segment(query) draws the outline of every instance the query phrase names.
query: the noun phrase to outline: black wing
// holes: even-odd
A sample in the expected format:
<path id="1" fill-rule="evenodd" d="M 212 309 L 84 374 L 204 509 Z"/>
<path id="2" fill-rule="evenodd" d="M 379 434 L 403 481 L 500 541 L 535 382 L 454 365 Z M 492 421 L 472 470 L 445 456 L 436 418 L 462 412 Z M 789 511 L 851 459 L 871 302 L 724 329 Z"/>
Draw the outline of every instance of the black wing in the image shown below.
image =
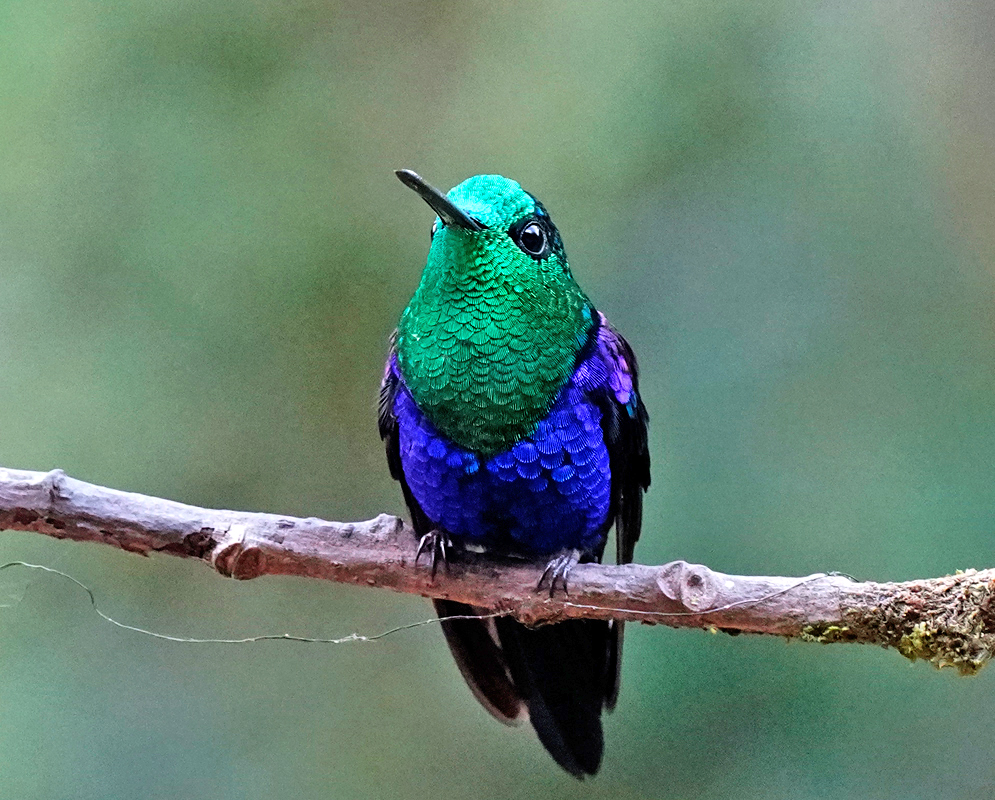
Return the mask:
<path id="1" fill-rule="evenodd" d="M 609 369 L 625 373 L 631 382 L 631 391 L 628 398 L 620 397 L 610 380 L 595 391 L 592 396 L 602 413 L 602 428 L 609 454 L 610 469 L 612 478 L 609 522 L 614 522 L 616 541 L 616 563 L 621 564 L 630 563 L 641 531 L 643 494 L 650 486 L 650 463 L 648 445 L 648 414 L 639 394 L 637 361 L 633 351 L 624 338 L 612 328 L 603 315 L 599 315 L 601 324 L 597 332 L 596 346 L 608 363 Z M 610 710 L 615 707 L 619 689 L 623 634 L 623 623 L 612 621 L 609 625 L 607 681 L 605 689 L 605 707 Z"/>
<path id="2" fill-rule="evenodd" d="M 385 443 L 391 478 L 400 481 L 404 480 L 399 450 L 398 423 L 394 411 L 395 402 L 400 383 L 400 376 L 395 368 L 396 358 L 396 330 L 390 335 L 388 356 L 379 394 L 378 413 L 378 425 L 380 437 Z"/>
<path id="3" fill-rule="evenodd" d="M 394 412 L 395 400 L 401 385 L 401 378 L 396 366 L 396 329 L 390 336 L 389 352 L 384 374 L 380 389 L 378 408 L 378 427 L 381 438 L 384 442 L 391 477 L 400 482 L 406 504 L 412 519 L 412 525 L 419 537 L 432 530 L 432 525 L 411 493 L 404 475 L 400 454 L 398 422 Z"/>
<path id="4" fill-rule="evenodd" d="M 648 414 L 639 394 L 638 367 L 635 355 L 628 342 L 605 321 L 602 334 L 617 369 L 625 370 L 631 378 L 632 388 L 629 401 L 623 404 L 609 386 L 603 387 L 596 400 L 602 411 L 602 425 L 609 454 L 612 479 L 612 490 L 609 517 L 614 520 L 616 533 L 616 559 L 619 564 L 632 563 L 635 545 L 641 532 L 643 494 L 650 485 L 650 463 L 648 445 Z"/>

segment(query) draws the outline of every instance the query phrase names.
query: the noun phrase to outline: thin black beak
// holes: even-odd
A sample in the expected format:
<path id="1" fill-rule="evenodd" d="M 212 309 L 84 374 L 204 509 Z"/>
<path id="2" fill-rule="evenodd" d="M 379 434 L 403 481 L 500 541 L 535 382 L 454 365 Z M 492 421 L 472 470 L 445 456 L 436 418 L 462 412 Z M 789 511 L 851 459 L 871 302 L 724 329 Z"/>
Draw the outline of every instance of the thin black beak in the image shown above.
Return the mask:
<path id="1" fill-rule="evenodd" d="M 481 223 L 470 217 L 451 202 L 445 194 L 429 184 L 416 173 L 410 170 L 404 169 L 395 171 L 396 175 L 401 182 L 418 193 L 447 225 L 451 225 L 471 231 L 479 231 L 485 228 Z"/>

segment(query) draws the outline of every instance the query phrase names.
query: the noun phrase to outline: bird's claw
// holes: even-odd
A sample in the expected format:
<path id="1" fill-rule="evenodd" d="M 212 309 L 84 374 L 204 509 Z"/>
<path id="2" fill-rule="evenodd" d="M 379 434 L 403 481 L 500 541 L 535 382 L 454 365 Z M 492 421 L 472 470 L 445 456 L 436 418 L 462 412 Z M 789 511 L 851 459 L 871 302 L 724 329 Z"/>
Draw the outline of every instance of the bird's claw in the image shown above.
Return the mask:
<path id="1" fill-rule="evenodd" d="M 431 576 L 434 581 L 440 561 L 447 568 L 448 560 L 447 548 L 452 547 L 452 542 L 446 534 L 438 530 L 434 530 L 421 537 L 415 556 L 416 567 L 422 555 L 428 553 L 431 561 Z"/>
<path id="2" fill-rule="evenodd" d="M 547 579 L 549 583 L 549 598 L 554 597 L 555 592 L 558 581 L 562 583 L 564 594 L 568 595 L 568 576 L 573 567 L 580 563 L 580 552 L 575 549 L 560 554 L 548 562 L 540 578 L 536 588 L 537 592 L 542 590 Z"/>

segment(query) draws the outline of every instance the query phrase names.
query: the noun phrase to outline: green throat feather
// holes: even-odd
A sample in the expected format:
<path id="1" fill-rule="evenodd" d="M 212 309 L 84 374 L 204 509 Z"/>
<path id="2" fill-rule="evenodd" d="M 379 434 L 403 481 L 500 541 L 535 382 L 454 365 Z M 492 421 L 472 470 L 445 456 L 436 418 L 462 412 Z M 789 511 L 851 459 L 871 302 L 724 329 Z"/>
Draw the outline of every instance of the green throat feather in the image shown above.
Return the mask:
<path id="1" fill-rule="evenodd" d="M 437 220 L 429 257 L 419 286 L 401 318 L 396 341 L 399 366 L 405 383 L 419 407 L 447 438 L 459 445 L 488 456 L 500 452 L 533 432 L 570 376 L 593 323 L 591 305 L 571 275 L 559 237 L 543 207 L 516 183 L 500 176 L 484 175 L 471 178 L 449 192 L 448 197 L 458 209 L 484 226 L 479 232 Z"/>

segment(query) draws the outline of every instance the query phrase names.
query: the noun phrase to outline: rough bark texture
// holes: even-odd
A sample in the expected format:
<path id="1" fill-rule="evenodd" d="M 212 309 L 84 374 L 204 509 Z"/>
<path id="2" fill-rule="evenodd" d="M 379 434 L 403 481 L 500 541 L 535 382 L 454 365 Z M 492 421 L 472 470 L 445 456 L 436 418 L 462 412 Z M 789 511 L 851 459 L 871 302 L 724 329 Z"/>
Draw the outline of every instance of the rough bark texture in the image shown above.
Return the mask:
<path id="1" fill-rule="evenodd" d="M 245 580 L 265 575 L 291 575 L 364 585 L 453 600 L 508 613 L 531 625 L 574 617 L 629 620 L 675 627 L 772 634 L 823 643 L 854 642 L 891 646 L 910 659 L 926 659 L 939 667 L 953 666 L 966 675 L 976 672 L 991 658 L 995 644 L 995 569 L 970 570 L 951 576 L 898 583 L 855 582 L 844 576 L 819 574 L 802 578 L 734 576 L 678 560 L 661 566 L 580 564 L 570 574 L 569 595 L 558 590 L 555 597 L 535 589 L 542 565 L 462 553 L 433 579 L 426 564 L 414 565 L 414 532 L 398 518 L 384 514 L 366 522 L 343 523 L 266 514 L 203 509 L 163 499 L 105 488 L 72 479 L 59 470 L 43 473 L 0 468 L 0 529 L 34 531 L 58 538 L 99 542 L 144 555 L 154 552 L 204 560 L 221 574 Z"/>

